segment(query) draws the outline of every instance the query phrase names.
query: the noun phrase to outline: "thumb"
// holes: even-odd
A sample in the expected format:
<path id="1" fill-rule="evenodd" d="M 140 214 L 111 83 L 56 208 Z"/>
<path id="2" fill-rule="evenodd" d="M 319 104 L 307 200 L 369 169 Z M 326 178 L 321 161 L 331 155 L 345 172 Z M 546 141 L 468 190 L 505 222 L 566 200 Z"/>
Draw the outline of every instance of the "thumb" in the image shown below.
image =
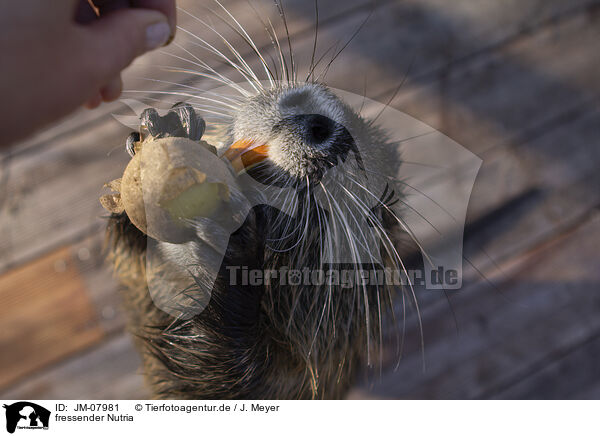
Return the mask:
<path id="1" fill-rule="evenodd" d="M 107 81 L 116 76 L 138 56 L 146 52 L 164 45 L 169 41 L 173 30 L 169 25 L 166 16 L 159 12 L 153 10 L 128 8 L 117 10 L 103 17 L 92 25 L 85 26 L 88 40 L 86 58 L 90 60 L 86 64 L 91 68 L 91 72 L 100 82 Z"/>

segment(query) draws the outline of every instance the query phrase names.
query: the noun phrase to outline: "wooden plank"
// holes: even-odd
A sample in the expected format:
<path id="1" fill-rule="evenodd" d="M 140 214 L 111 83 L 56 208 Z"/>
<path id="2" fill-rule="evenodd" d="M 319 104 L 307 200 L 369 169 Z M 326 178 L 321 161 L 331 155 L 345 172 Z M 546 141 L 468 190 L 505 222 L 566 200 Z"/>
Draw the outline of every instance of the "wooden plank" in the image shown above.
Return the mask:
<path id="1" fill-rule="evenodd" d="M 544 72 L 557 79 L 554 70 L 565 73 L 565 66 L 548 56 L 548 52 L 560 49 L 553 44 L 577 44 L 577 39 L 585 36 L 586 32 L 598 32 L 589 25 L 572 35 L 568 29 L 563 30 L 562 25 L 576 20 L 581 22 L 577 26 L 588 24 L 595 16 L 587 12 L 589 5 L 599 2 L 580 1 L 569 3 L 550 1 L 542 5 L 536 1 L 519 2 L 519 7 L 510 8 L 505 1 L 489 0 L 478 2 L 476 6 L 467 0 L 449 3 L 437 0 L 395 2 L 376 11 L 366 25 L 332 66 L 327 76 L 329 84 L 360 95 L 364 92 L 364 82 L 356 79 L 362 76 L 367 78 L 367 95 L 384 101 L 402 81 L 404 75 L 409 74 L 403 89 L 393 105 L 439 129 L 443 128 L 440 118 L 432 115 L 445 108 L 436 102 L 441 99 L 461 102 L 465 95 L 464 90 L 503 85 L 517 89 L 518 83 L 509 82 L 502 71 L 494 74 L 506 62 L 505 69 L 523 80 L 542 81 L 538 86 L 546 84 Z M 327 30 L 336 35 L 331 37 L 324 32 L 325 41 L 334 40 L 361 24 L 360 16 Z M 525 49 L 527 54 L 534 54 L 528 48 L 535 43 L 541 51 L 537 57 L 538 64 L 520 62 L 528 60 L 518 56 L 518 51 Z M 583 45 L 573 52 L 563 54 L 581 62 L 585 60 Z M 590 52 L 587 62 L 595 62 L 597 57 Z M 484 90 L 481 99 L 485 101 L 489 91 Z M 579 68 L 573 68 L 572 74 L 581 74 Z M 551 64 L 553 68 L 547 71 L 546 64 Z M 504 96 L 498 103 L 511 96 Z"/>
<path id="2" fill-rule="evenodd" d="M 55 147 L 43 148 L 23 159 L 16 158 L 11 162 L 9 178 L 5 187 L 6 199 L 4 206 L 0 211 L 0 262 L 2 270 L 31 259 L 42 253 L 87 235 L 90 231 L 100 232 L 105 223 L 101 218 L 105 213 L 99 205 L 98 198 L 102 192 L 102 184 L 117 177 L 122 173 L 127 161 L 127 155 L 122 152 L 106 156 L 111 150 L 122 145 L 122 140 L 129 130 L 115 122 L 108 127 L 101 124 L 92 126 L 85 136 L 66 137 Z"/>
<path id="3" fill-rule="evenodd" d="M 508 123 L 505 119 L 512 118 L 510 106 L 531 105 L 531 115 L 510 121 L 512 125 L 505 134 L 495 128 L 485 132 L 480 128 L 486 124 L 485 111 L 469 114 L 469 118 L 458 123 L 453 127 L 463 135 L 480 135 L 479 156 L 484 160 L 471 196 L 467 220 L 481 231 L 476 238 L 467 230 L 467 258 L 484 271 L 491 263 L 488 255 L 497 260 L 520 251 L 572 223 L 598 204 L 598 190 L 593 188 L 599 183 L 596 169 L 600 163 L 597 144 L 600 140 L 600 117 L 597 103 L 575 92 L 541 107 L 535 113 L 534 108 L 544 96 L 544 92 L 522 103 L 519 88 L 514 85 L 520 78 L 502 70 L 494 81 L 477 93 L 465 92 L 458 96 L 458 104 L 472 105 L 469 100 L 486 101 L 491 110 L 498 113 L 499 122 Z M 571 52 L 577 52 L 576 42 L 582 40 L 577 27 L 578 19 L 574 19 L 565 29 L 570 29 L 571 38 L 564 31 L 561 39 L 572 42 Z M 536 53 L 535 47 L 539 45 L 543 51 L 548 44 L 543 42 L 549 35 L 534 35 L 526 52 Z M 582 77 L 589 76 L 594 69 L 594 60 L 585 66 L 584 54 L 577 54 L 577 59 L 583 60 L 580 68 L 576 67 Z M 451 185 L 436 180 L 427 193 L 451 189 Z M 515 52 L 523 54 L 524 41 L 520 41 Z M 595 78 L 587 88 L 592 90 L 600 84 Z M 556 105 L 556 115 L 546 113 L 546 109 Z M 475 64 L 472 77 L 477 79 L 479 66 Z M 463 87 L 457 75 L 455 86 Z M 519 202 L 512 204 L 513 210 L 506 206 L 510 201 Z M 567 100 L 575 107 L 563 107 Z M 490 224 L 488 230 L 483 232 L 484 223 Z M 448 112 L 455 114 L 457 108 L 451 107 Z M 431 114 L 444 112 L 431 108 Z M 537 85 L 523 85 L 526 90 Z M 545 92 L 553 95 L 550 88 Z M 475 277 L 480 273 L 472 271 Z"/>
<path id="4" fill-rule="evenodd" d="M 76 243 L 71 246 L 71 251 L 75 266 L 85 284 L 88 295 L 98 315 L 99 322 L 107 336 L 118 333 L 124 329 L 126 321 L 120 293 L 120 287 L 105 257 L 104 244 L 104 236 L 100 233 Z"/>
<path id="5" fill-rule="evenodd" d="M 394 101 L 394 106 L 414 116 L 446 134 L 476 154 L 480 154 L 496 146 L 506 146 L 523 141 L 561 124 L 561 116 L 594 101 L 600 92 L 600 81 L 595 73 L 600 65 L 600 57 L 588 50 L 600 34 L 598 26 L 589 26 L 589 17 L 584 13 L 569 18 L 532 35 L 518 39 L 497 50 L 477 58 L 470 62 L 441 71 L 436 81 L 408 88 Z"/>
<path id="6" fill-rule="evenodd" d="M 476 217 L 490 211 L 490 218 L 465 231 L 465 251 L 469 261 L 476 264 L 484 271 L 492 267 L 490 258 L 500 261 L 521 251 L 573 223 L 600 204 L 600 193 L 596 186 L 600 186 L 600 176 L 597 169 L 600 164 L 600 150 L 594 143 L 600 141 L 600 110 L 596 109 L 560 126 L 534 140 L 511 147 L 498 148 L 482 155 L 484 162 L 472 194 L 469 215 Z M 501 205 L 520 196 L 521 200 L 502 211 L 494 211 L 494 205 Z"/>
<path id="7" fill-rule="evenodd" d="M 482 280 L 482 275 L 492 274 L 496 268 L 494 264 L 502 261 L 548 239 L 582 219 L 592 209 L 600 205 L 600 191 L 594 187 L 600 186 L 600 175 L 597 170 L 600 163 L 600 149 L 593 144 L 600 136 L 600 110 L 592 108 L 542 135 L 535 139 L 504 147 L 495 147 L 482 154 L 483 164 L 472 192 L 467 219 L 463 253 L 466 258 L 464 275 L 465 285 Z M 434 185 L 422 190 L 425 194 L 437 198 L 451 198 L 453 184 L 438 180 Z M 429 292 L 419 297 L 423 305 L 432 300 L 446 306 L 443 294 L 432 297 Z M 449 179 L 460 177 L 460 174 L 452 174 Z"/>
<path id="8" fill-rule="evenodd" d="M 587 400 L 592 399 L 600 399 L 600 382 L 592 382 L 584 389 L 573 396 L 572 399 L 580 400 L 583 399 Z"/>
<path id="9" fill-rule="evenodd" d="M 441 0 L 398 1 L 380 0 L 374 15 L 349 48 L 368 56 L 373 55 L 397 73 L 403 73 L 411 56 L 389 56 L 389 50 L 404 46 L 404 52 L 416 53 L 416 64 L 411 69 L 415 76 L 430 75 L 450 62 L 456 64 L 473 55 L 493 49 L 518 35 L 531 33 L 547 24 L 567 15 L 587 9 L 591 11 L 597 2 L 588 0 L 572 0 L 568 4 L 560 0 L 548 0 L 541 3 L 536 0 L 482 0 L 475 8 L 469 0 L 454 1 L 451 5 Z M 363 19 L 373 6 L 373 2 L 362 0 L 352 0 L 341 2 L 319 2 L 319 12 L 321 32 L 333 23 L 343 21 L 344 31 L 336 31 L 336 36 L 318 45 L 322 53 L 328 49 L 329 45 L 347 34 L 351 24 L 346 24 L 346 18 L 354 14 Z M 57 125 L 47 129 L 14 148 L 18 151 L 46 144 L 73 129 L 78 129 L 102 118 L 109 118 L 116 106 L 104 105 L 93 112 L 82 110 Z M 298 0 L 289 0 L 284 3 L 288 18 L 289 30 L 293 40 L 301 37 L 299 52 L 310 53 L 304 40 L 314 32 L 314 3 Z M 242 24 L 263 52 L 272 47 L 262 25 L 245 2 L 236 0 L 222 2 Z M 266 0 L 253 3 L 261 12 L 261 20 L 271 19 L 281 37 L 283 32 L 277 10 L 272 2 Z M 204 38 L 211 38 L 210 32 L 202 29 L 202 25 L 181 10 L 178 15 L 179 25 L 198 34 Z M 194 0 L 183 0 L 177 3 L 179 7 L 201 18 L 206 18 L 205 4 L 200 5 Z M 344 81 L 344 88 L 362 93 L 362 81 L 356 82 L 354 75 L 350 81 Z M 228 36 L 232 35 L 232 31 L 217 18 L 210 23 L 221 33 Z M 155 53 L 145 55 L 140 63 L 151 64 L 161 57 Z M 382 42 L 379 32 L 387 27 L 395 32 L 387 32 L 382 36 L 395 39 Z M 245 57 L 250 53 L 249 49 L 242 46 L 241 53 Z M 227 70 L 221 65 L 213 65 L 220 71 Z M 368 92 L 371 96 L 382 97 L 376 93 Z M 447 51 L 451 40 L 452 51 Z M 216 5 L 210 6 L 215 10 L 220 10 Z M 382 19 L 393 20 L 385 24 Z M 7 153 L 2 149 L 0 155 Z"/>
<path id="10" fill-rule="evenodd" d="M 86 293 L 85 286 L 75 266 L 69 248 L 63 248 L 29 264 L 0 276 L 0 366 L 0 387 L 4 387 L 29 374 L 99 341 L 103 338 L 103 332 L 98 323 L 94 309 Z"/>
<path id="11" fill-rule="evenodd" d="M 422 315 L 425 332 L 425 361 L 427 368 L 423 373 L 423 363 L 419 352 L 410 353 L 396 372 L 387 374 L 377 385 L 373 395 L 418 398 L 480 398 L 529 374 L 533 368 L 548 364 L 574 346 L 596 337 L 600 331 L 600 321 L 596 315 L 600 296 L 596 291 L 600 278 L 595 254 L 599 239 L 600 214 L 596 213 L 572 231 L 502 266 L 505 273 L 499 290 L 491 289 L 484 284 L 453 294 L 451 299 L 459 329 L 456 333 L 455 320 L 449 310 L 433 306 Z M 540 396 L 540 392 L 530 392 L 531 396 Z"/>
<path id="12" fill-rule="evenodd" d="M 531 374 L 512 385 L 498 390 L 494 393 L 490 393 L 490 397 L 496 399 L 509 399 L 513 398 L 526 399 L 542 398 L 547 399 L 600 399 L 600 392 L 595 381 L 600 379 L 600 337 L 596 336 L 590 340 L 569 350 L 565 354 L 549 364 L 543 365 Z"/>
<path id="13" fill-rule="evenodd" d="M 121 334 L 111 338 L 90 350 L 75 357 L 64 361 L 40 373 L 34 375 L 6 390 L 0 392 L 1 398 L 26 399 L 90 399 L 97 400 L 120 399 L 141 399 L 149 397 L 149 393 L 143 383 L 143 379 L 140 373 L 140 360 L 129 335 Z"/>

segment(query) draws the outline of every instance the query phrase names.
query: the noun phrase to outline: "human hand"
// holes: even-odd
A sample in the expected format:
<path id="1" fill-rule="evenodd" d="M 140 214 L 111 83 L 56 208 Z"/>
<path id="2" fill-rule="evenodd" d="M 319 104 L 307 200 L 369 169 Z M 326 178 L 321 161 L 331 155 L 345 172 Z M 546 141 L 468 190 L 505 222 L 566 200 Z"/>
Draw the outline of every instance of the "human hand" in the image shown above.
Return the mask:
<path id="1" fill-rule="evenodd" d="M 0 145 L 9 144 L 66 115 L 85 103 L 89 107 L 96 107 L 103 101 L 114 101 L 120 94 L 122 85 L 120 74 L 137 56 L 163 45 L 171 39 L 175 30 L 175 0 L 94 0 L 100 14 L 98 19 L 86 0 L 21 0 L 0 3 L 0 70 L 2 74 L 0 85 L 0 117 L 3 129 Z"/>

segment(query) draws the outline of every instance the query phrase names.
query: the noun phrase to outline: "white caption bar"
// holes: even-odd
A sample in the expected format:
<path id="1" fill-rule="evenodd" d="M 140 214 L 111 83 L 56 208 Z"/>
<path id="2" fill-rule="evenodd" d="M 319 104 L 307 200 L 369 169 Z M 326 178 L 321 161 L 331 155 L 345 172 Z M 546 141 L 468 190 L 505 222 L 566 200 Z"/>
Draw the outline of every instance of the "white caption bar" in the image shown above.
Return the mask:
<path id="1" fill-rule="evenodd" d="M 238 434 L 282 435 L 370 434 L 381 435 L 407 434 L 422 435 L 501 435 L 512 434 L 577 435 L 600 434 L 597 416 L 599 405 L 597 401 L 82 401 L 4 400 L 0 434 L 41 435 L 34 430 L 42 430 L 42 435 L 91 435 L 124 434 L 128 431 L 148 435 L 172 435 L 174 431 L 191 431 L 195 434 Z"/>

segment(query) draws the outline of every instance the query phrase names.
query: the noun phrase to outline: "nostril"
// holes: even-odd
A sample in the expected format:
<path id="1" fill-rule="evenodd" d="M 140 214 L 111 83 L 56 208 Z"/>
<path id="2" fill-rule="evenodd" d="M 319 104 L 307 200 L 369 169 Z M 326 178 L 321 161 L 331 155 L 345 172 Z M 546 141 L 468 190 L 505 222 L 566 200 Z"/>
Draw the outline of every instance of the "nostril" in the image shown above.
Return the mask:
<path id="1" fill-rule="evenodd" d="M 306 123 L 308 138 L 307 138 L 309 143 L 317 144 L 321 144 L 329 140 L 332 136 L 334 132 L 334 126 L 332 120 L 322 115 L 315 114 L 306 116 Z"/>

